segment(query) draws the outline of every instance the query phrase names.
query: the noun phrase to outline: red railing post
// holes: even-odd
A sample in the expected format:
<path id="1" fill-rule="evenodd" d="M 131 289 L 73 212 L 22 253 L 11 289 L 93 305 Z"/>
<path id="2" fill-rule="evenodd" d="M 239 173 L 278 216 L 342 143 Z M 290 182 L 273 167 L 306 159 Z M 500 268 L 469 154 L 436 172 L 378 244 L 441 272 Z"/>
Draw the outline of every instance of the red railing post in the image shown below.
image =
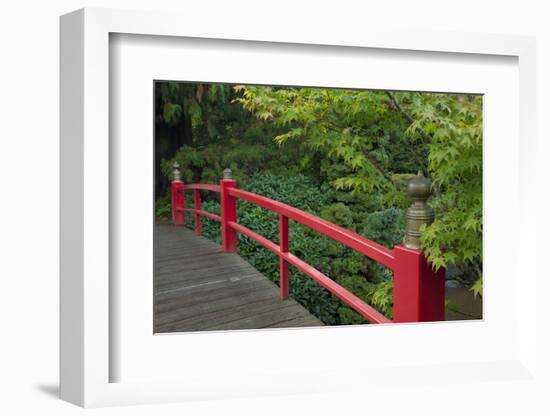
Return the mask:
<path id="1" fill-rule="evenodd" d="M 225 169 L 223 178 L 220 182 L 221 193 L 220 197 L 221 201 L 221 220 L 222 242 L 223 251 L 228 253 L 237 251 L 237 233 L 233 228 L 229 227 L 228 222 L 236 222 L 237 215 L 236 214 L 236 198 L 228 194 L 227 189 L 236 187 L 236 181 L 231 178 L 231 169 Z"/>
<path id="2" fill-rule="evenodd" d="M 420 171 L 417 176 L 408 183 L 407 192 L 413 202 L 406 212 L 406 225 L 404 245 L 399 245 L 394 248 L 395 263 L 394 272 L 394 287 L 393 291 L 394 305 L 393 309 L 394 315 L 394 322 L 420 322 L 445 320 L 445 269 L 441 268 L 435 272 L 421 250 L 420 231 L 421 225 L 429 225 L 434 219 L 433 209 L 426 203 L 431 195 L 431 181 L 424 177 Z"/>
<path id="3" fill-rule="evenodd" d="M 199 213 L 201 207 L 200 194 L 200 190 L 195 188 L 194 192 L 194 196 L 195 210 L 197 211 L 195 215 L 195 227 L 196 235 L 200 236 L 201 232 L 201 217 Z"/>
<path id="4" fill-rule="evenodd" d="M 284 300 L 288 298 L 289 288 L 289 271 L 288 262 L 280 256 L 280 297 Z M 288 225 L 288 217 L 281 214 L 279 227 L 280 231 L 280 245 L 279 245 L 281 253 L 287 253 L 289 250 Z"/>
<path id="5" fill-rule="evenodd" d="M 434 271 L 420 250 L 412 249 L 399 245 L 394 248 L 396 267 L 394 271 L 394 282 L 393 297 L 394 301 L 393 314 L 393 322 L 416 322 L 439 321 L 445 320 L 445 271 L 442 267 L 438 271 Z"/>
<path id="6" fill-rule="evenodd" d="M 181 225 L 185 224 L 184 200 L 184 184 L 181 180 L 181 174 L 179 170 L 179 166 L 178 162 L 174 162 L 173 167 L 173 179 L 171 183 L 171 194 L 172 216 L 174 225 Z"/>

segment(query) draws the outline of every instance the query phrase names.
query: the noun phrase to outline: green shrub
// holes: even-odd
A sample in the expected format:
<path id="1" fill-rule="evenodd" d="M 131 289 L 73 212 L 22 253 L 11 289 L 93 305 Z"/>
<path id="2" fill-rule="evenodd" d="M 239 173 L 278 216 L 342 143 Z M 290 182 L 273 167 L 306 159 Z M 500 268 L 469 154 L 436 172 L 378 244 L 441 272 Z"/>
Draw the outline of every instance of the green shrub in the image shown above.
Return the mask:
<path id="1" fill-rule="evenodd" d="M 233 148 L 222 156 L 223 166 L 234 167 L 240 168 L 242 170 L 247 174 L 253 174 L 265 167 L 267 162 L 275 158 L 275 149 L 273 146 L 257 145 L 253 145 L 241 146 Z"/>
<path id="2" fill-rule="evenodd" d="M 323 207 L 321 211 L 321 217 L 333 223 L 346 228 L 351 228 L 353 221 L 353 216 L 352 212 L 349 207 L 340 202 Z"/>
<path id="3" fill-rule="evenodd" d="M 168 221 L 171 217 L 171 198 L 169 193 L 168 193 L 158 198 L 155 202 L 155 212 L 157 219 L 161 222 Z"/>
<path id="4" fill-rule="evenodd" d="M 389 248 L 392 248 L 396 245 L 402 243 L 404 237 L 405 227 L 405 210 L 393 207 L 365 215 L 362 224 L 360 224 L 360 234 L 372 240 Z"/>
<path id="5" fill-rule="evenodd" d="M 393 316 L 393 282 L 390 280 L 378 283 L 372 283 L 359 276 L 350 276 L 339 280 L 339 283 L 347 289 L 391 319 Z M 368 321 L 355 311 L 345 306 L 340 306 L 338 311 L 341 324 L 358 324 L 367 323 Z"/>

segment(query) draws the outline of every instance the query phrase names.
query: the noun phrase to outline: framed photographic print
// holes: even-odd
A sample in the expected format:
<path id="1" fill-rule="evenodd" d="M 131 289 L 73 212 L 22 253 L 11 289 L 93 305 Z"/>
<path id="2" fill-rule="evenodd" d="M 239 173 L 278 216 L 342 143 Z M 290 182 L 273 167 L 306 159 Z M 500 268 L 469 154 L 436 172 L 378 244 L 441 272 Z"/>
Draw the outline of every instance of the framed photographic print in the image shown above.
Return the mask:
<path id="1" fill-rule="evenodd" d="M 530 237 L 534 219 L 524 215 L 531 202 L 520 197 L 531 186 L 526 178 L 534 157 L 527 146 L 535 137 L 528 118 L 534 105 L 534 40 L 510 36 L 366 31 L 359 37 L 344 33 L 327 39 L 321 29 L 303 35 L 266 28 L 263 33 L 233 34 L 228 26 L 210 31 L 193 24 L 182 26 L 177 16 L 171 14 L 84 9 L 61 18 L 61 291 L 61 394 L 63 399 L 85 406 L 331 391 L 342 389 L 380 389 L 399 378 L 403 389 L 414 383 L 529 379 L 534 368 L 535 326 L 521 319 L 533 313 L 532 285 L 517 286 L 520 265 L 525 272 L 531 254 L 521 242 Z"/>

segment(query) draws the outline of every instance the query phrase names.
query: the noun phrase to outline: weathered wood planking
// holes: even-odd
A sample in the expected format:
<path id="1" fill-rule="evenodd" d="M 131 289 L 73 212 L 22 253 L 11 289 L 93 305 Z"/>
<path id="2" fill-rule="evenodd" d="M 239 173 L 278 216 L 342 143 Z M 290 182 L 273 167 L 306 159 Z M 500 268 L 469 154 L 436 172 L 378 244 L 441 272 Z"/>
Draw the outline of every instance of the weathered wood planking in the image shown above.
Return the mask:
<path id="1" fill-rule="evenodd" d="M 303 327 L 324 325 L 293 299 L 284 300 L 280 299 L 278 286 L 269 280 L 238 255 L 223 253 L 219 244 L 202 237 L 197 237 L 193 231 L 181 226 L 165 225 L 156 225 L 156 232 L 154 292 L 154 333 L 214 330 L 255 329 L 281 327 Z"/>

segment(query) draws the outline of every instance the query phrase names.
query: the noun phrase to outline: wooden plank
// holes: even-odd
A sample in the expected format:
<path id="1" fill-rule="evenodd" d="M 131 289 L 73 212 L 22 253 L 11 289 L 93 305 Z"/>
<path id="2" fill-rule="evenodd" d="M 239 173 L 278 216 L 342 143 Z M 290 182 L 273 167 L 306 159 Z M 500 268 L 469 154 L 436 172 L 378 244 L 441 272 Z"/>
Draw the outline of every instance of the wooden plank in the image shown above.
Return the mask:
<path id="1" fill-rule="evenodd" d="M 266 291 L 265 282 L 251 281 L 236 285 L 230 290 L 226 287 L 206 287 L 191 295 L 185 293 L 181 294 L 177 292 L 175 296 L 171 297 L 155 297 L 161 302 L 157 307 L 159 312 L 167 311 L 176 307 L 187 307 L 191 308 L 201 303 L 218 302 L 224 299 L 234 299 L 251 293 L 260 295 L 259 294 Z M 267 293 L 272 293 L 272 290 Z M 233 302 L 237 302 L 235 299 Z"/>
<path id="2" fill-rule="evenodd" d="M 270 310 L 257 313 L 255 315 L 241 316 L 239 318 L 228 321 L 226 320 L 221 321 L 206 327 L 205 330 L 230 330 L 243 329 L 264 328 L 272 326 L 278 323 L 301 317 L 304 315 L 302 307 L 297 307 L 297 305 L 290 305 L 288 306 L 277 309 L 276 313 Z"/>
<path id="3" fill-rule="evenodd" d="M 293 299 L 281 300 L 278 287 L 236 254 L 223 253 L 219 244 L 195 235 L 194 231 L 180 226 L 158 225 L 155 235 L 154 321 L 155 325 L 154 332 L 179 332 L 209 330 L 253 329 L 302 326 L 321 326 L 321 322 Z"/>
<path id="4" fill-rule="evenodd" d="M 314 327 L 319 326 L 319 320 L 314 317 L 305 317 L 301 316 L 296 318 L 288 320 L 277 322 L 273 324 L 267 326 L 266 328 L 282 328 L 303 327 Z"/>
<path id="5" fill-rule="evenodd" d="M 274 320 L 279 314 L 280 309 L 287 307 L 295 306 L 296 305 L 283 306 L 281 301 L 271 296 L 265 296 L 262 298 L 249 299 L 240 305 L 231 304 L 219 305 L 213 305 L 203 308 L 197 308 L 193 310 L 185 310 L 186 315 L 182 315 L 183 310 L 177 310 L 171 315 L 166 313 L 158 323 L 165 329 L 165 325 L 172 327 L 186 328 L 186 330 L 206 329 L 211 328 L 217 329 L 222 325 L 248 317 L 255 316 L 261 313 L 269 313 Z M 251 325 L 243 328 L 254 328 Z"/>
<path id="6" fill-rule="evenodd" d="M 193 322 L 200 322 L 205 321 L 218 314 L 227 314 L 238 310 L 247 305 L 252 305 L 259 302 L 264 302 L 267 304 L 275 304 L 279 301 L 273 297 L 271 293 L 266 293 L 258 295 L 257 293 L 250 293 L 250 294 L 240 297 L 237 304 L 230 298 L 222 299 L 218 302 L 206 303 L 200 303 L 193 308 L 178 308 L 166 311 L 159 316 L 159 324 L 166 324 L 178 321 L 184 326 L 186 320 L 193 320 Z"/>

